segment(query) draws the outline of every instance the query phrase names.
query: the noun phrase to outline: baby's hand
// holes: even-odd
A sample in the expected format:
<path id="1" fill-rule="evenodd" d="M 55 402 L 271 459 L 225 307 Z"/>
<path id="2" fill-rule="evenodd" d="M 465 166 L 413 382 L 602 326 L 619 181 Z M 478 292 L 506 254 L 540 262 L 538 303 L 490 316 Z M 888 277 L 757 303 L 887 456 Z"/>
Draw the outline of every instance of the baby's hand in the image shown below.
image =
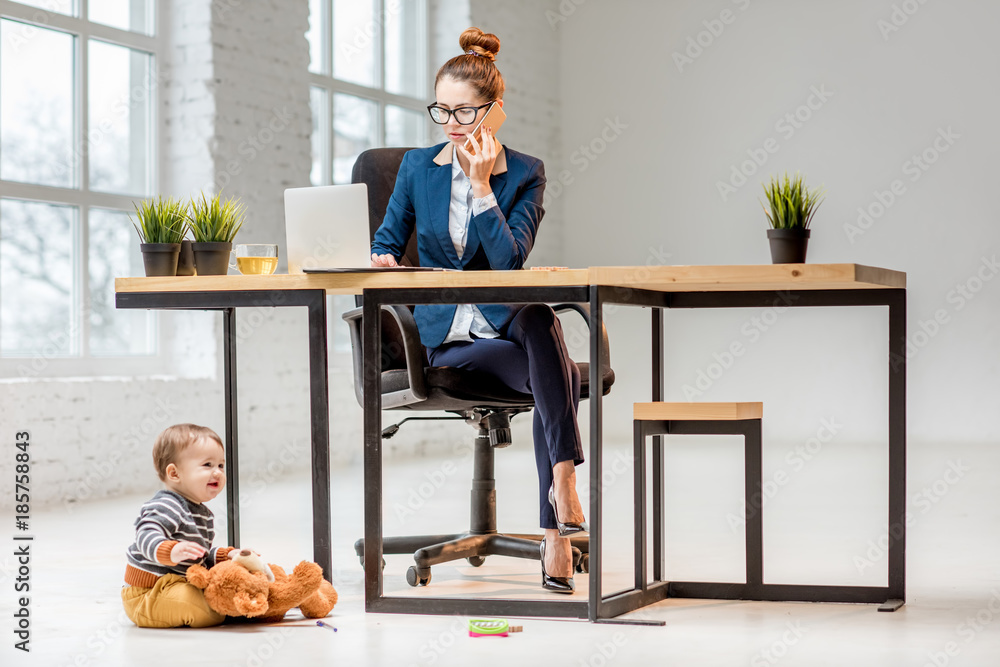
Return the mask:
<path id="1" fill-rule="evenodd" d="M 197 560 L 203 557 L 206 550 L 198 544 L 190 541 L 180 541 L 171 549 L 170 556 L 171 560 L 175 563 L 179 563 L 188 560 Z"/>

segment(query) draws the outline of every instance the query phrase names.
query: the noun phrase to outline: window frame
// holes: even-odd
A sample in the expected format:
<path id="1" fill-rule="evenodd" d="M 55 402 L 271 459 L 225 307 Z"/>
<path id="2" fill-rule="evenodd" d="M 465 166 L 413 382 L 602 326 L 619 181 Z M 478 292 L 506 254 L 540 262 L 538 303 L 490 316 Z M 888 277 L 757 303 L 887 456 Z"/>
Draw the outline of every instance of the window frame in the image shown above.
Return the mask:
<path id="1" fill-rule="evenodd" d="M 43 29 L 59 31 L 74 36 L 73 84 L 74 88 L 73 122 L 74 140 L 74 160 L 77 166 L 73 185 L 65 187 L 0 180 L 3 199 L 74 207 L 76 212 L 75 266 L 72 311 L 76 335 L 74 356 L 48 354 L 44 351 L 14 356 L 0 356 L 0 379 L 152 375 L 169 373 L 172 317 L 150 311 L 148 329 L 153 353 L 124 356 L 90 354 L 89 223 L 91 209 L 104 209 L 132 214 L 134 202 L 158 193 L 164 158 L 163 142 L 165 117 L 160 79 L 166 51 L 164 29 L 169 19 L 169 0 L 153 0 L 150 19 L 153 35 L 135 32 L 89 21 L 89 0 L 75 0 L 76 16 L 6 0 L 0 0 L 0 17 Z M 89 45 L 92 39 L 150 54 L 150 79 L 155 82 L 149 93 L 150 130 L 148 139 L 148 193 L 144 195 L 116 194 L 90 190 L 90 148 L 85 128 L 89 128 Z"/>
<path id="2" fill-rule="evenodd" d="M 320 180 L 312 185 L 333 185 L 333 158 L 335 154 L 335 136 L 333 122 L 336 115 L 335 94 L 346 94 L 376 103 L 377 109 L 374 147 L 384 147 L 386 143 L 385 115 L 388 104 L 419 113 L 423 118 L 423 135 L 418 143 L 419 147 L 429 144 L 432 135 L 431 122 L 427 114 L 426 106 L 434 101 L 431 94 L 426 89 L 432 80 L 433 24 L 433 8 L 431 0 L 424 0 L 421 31 L 424 42 L 424 78 L 425 98 L 410 97 L 387 91 L 385 87 L 386 78 L 385 49 L 386 0 L 372 0 L 375 16 L 372 39 L 377 46 L 374 50 L 375 64 L 375 82 L 372 87 L 336 78 L 333 71 L 333 3 L 337 0 L 317 0 L 320 4 L 321 18 L 319 34 L 321 55 L 323 59 L 323 72 L 315 72 L 307 66 L 310 90 L 319 89 L 323 93 L 325 116 L 325 141 L 321 144 L 323 153 L 320 157 Z"/>

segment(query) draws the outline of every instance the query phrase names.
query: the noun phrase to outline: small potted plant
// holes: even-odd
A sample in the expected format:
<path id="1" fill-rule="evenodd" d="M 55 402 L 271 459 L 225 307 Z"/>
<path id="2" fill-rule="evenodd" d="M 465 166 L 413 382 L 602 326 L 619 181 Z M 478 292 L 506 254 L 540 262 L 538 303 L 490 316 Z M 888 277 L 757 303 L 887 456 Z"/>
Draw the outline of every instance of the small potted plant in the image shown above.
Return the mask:
<path id="1" fill-rule="evenodd" d="M 186 232 L 188 223 L 188 208 L 186 204 L 172 198 L 157 197 L 134 204 L 136 218 L 132 222 L 140 238 L 140 247 L 146 276 L 172 276 L 176 275 L 179 254 L 182 240 Z"/>
<path id="2" fill-rule="evenodd" d="M 195 265 L 198 275 L 225 275 L 228 271 L 233 239 L 242 226 L 245 215 L 245 206 L 237 200 L 230 198 L 223 201 L 218 193 L 209 200 L 203 193 L 200 201 L 193 198 L 191 204 L 191 212 L 188 224 L 194 238 L 193 248 L 195 259 Z"/>
<path id="3" fill-rule="evenodd" d="M 771 227 L 767 231 L 772 259 L 772 263 L 804 263 L 810 234 L 809 226 L 814 215 L 824 196 L 824 192 L 819 188 L 810 190 L 806 188 L 802 176 L 798 174 L 792 179 L 786 173 L 783 179 L 772 177 L 771 182 L 763 185 L 767 202 L 761 202 Z"/>

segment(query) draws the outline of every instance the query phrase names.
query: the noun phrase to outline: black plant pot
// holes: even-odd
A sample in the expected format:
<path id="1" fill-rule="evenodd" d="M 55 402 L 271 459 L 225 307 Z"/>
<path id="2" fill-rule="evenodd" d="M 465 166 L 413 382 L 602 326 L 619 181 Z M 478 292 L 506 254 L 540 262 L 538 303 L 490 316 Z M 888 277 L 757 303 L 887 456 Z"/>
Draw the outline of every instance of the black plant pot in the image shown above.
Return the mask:
<path id="1" fill-rule="evenodd" d="M 142 255 L 146 277 L 176 276 L 180 243 L 140 243 L 140 250 Z"/>
<path id="2" fill-rule="evenodd" d="M 195 264 L 195 260 L 193 252 L 192 241 L 188 240 L 181 241 L 176 276 L 192 276 L 196 275 Z"/>
<path id="3" fill-rule="evenodd" d="M 232 242 L 194 242 L 192 245 L 194 253 L 195 264 L 198 275 L 224 275 L 228 274 L 230 255 L 232 248 Z"/>
<path id="4" fill-rule="evenodd" d="M 767 229 L 767 235 L 769 240 L 772 264 L 797 263 L 805 263 L 807 250 L 807 245 L 811 230 L 804 228 L 789 228 L 785 229 Z"/>

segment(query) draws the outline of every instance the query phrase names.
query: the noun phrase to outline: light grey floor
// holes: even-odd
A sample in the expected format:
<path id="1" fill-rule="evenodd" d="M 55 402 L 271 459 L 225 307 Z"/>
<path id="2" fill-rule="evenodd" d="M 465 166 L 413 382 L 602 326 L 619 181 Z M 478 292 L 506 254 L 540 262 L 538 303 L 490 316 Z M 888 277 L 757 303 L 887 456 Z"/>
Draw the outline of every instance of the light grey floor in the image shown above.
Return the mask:
<path id="1" fill-rule="evenodd" d="M 335 635 L 292 613 L 284 625 L 157 631 L 134 628 L 121 611 L 119 588 L 135 512 L 145 497 L 130 497 L 43 512 L 35 515 L 32 572 L 32 653 L 27 656 L 11 649 L 14 561 L 7 548 L 1 558 L 2 665 L 413 665 L 561 665 L 602 667 L 606 665 L 790 665 L 983 666 L 1000 664 L 1000 502 L 997 480 L 1000 453 L 995 447 L 952 445 L 925 449 L 911 448 L 908 496 L 912 519 L 908 553 L 908 602 L 900 612 L 886 614 L 864 605 L 669 600 L 641 611 L 641 616 L 666 620 L 663 628 L 597 625 L 576 621 L 523 620 L 524 632 L 507 638 L 469 639 L 462 619 L 426 616 L 370 615 L 363 612 L 362 575 L 351 545 L 361 532 L 361 469 L 334 471 L 334 581 L 342 599 L 329 620 L 340 629 Z M 785 583 L 885 583 L 885 558 L 877 543 L 884 531 L 884 466 L 843 474 L 843 466 L 810 464 L 776 487 L 765 508 L 767 580 Z M 739 514 L 739 443 L 722 439 L 712 447 L 676 445 L 670 452 L 667 569 L 672 578 L 737 579 L 742 566 Z M 394 463 L 386 468 L 385 526 L 387 534 L 450 531 L 467 522 L 469 459 L 460 454 L 450 459 L 427 459 Z M 271 480 L 257 476 L 243 486 L 244 543 L 286 568 L 311 555 L 308 483 L 302 478 Z M 410 589 L 402 579 L 407 557 L 388 557 L 386 590 L 399 594 L 540 596 L 538 563 L 493 557 L 479 570 L 463 565 L 437 567 L 429 589 Z M 606 576 L 613 586 L 630 578 L 630 474 L 624 450 L 609 449 L 604 477 L 608 539 Z M 537 521 L 533 460 L 527 447 L 505 449 L 497 459 L 501 529 L 529 532 Z M 830 460 L 864 460 L 865 450 L 844 448 L 823 453 Z M 587 592 L 584 577 L 578 576 L 578 600 Z M 222 501 L 212 501 L 217 518 L 225 513 Z"/>

